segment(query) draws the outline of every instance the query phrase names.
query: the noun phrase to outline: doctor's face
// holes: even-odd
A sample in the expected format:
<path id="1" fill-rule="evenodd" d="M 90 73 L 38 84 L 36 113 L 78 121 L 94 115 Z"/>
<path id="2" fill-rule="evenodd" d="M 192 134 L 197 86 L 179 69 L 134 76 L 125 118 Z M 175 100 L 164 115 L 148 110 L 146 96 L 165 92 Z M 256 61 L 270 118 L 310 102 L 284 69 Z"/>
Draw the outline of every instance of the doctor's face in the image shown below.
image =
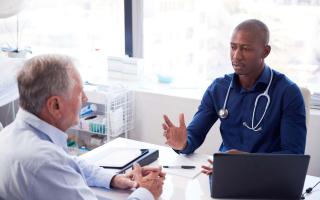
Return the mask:
<path id="1" fill-rule="evenodd" d="M 230 47 L 230 54 L 231 60 L 235 73 L 239 75 L 249 75 L 254 74 L 258 71 L 260 71 L 263 67 L 264 62 L 264 58 L 268 55 L 267 49 L 268 47 L 264 44 L 259 35 L 256 31 L 244 30 L 235 30 L 231 38 Z"/>

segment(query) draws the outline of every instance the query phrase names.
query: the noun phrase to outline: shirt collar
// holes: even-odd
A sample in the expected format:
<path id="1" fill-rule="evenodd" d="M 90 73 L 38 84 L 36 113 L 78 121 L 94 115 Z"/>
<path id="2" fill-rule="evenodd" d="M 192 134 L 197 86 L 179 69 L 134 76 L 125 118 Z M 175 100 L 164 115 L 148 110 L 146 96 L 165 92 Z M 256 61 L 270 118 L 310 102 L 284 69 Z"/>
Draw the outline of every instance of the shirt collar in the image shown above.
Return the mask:
<path id="1" fill-rule="evenodd" d="M 258 79 L 251 89 L 249 90 L 251 91 L 255 91 L 261 89 L 265 89 L 269 83 L 271 74 L 270 73 L 270 69 L 265 63 L 264 68 Z M 232 80 L 233 82 L 231 88 L 243 89 L 240 84 L 239 82 L 238 75 L 234 73 L 233 72 Z"/>
<path id="2" fill-rule="evenodd" d="M 55 144 L 61 147 L 66 150 L 67 148 L 67 134 L 57 128 L 42 120 L 33 114 L 24 110 L 25 109 L 20 108 L 17 114 L 17 118 L 23 120 L 23 121 L 39 131 L 49 137 L 50 140 Z"/>

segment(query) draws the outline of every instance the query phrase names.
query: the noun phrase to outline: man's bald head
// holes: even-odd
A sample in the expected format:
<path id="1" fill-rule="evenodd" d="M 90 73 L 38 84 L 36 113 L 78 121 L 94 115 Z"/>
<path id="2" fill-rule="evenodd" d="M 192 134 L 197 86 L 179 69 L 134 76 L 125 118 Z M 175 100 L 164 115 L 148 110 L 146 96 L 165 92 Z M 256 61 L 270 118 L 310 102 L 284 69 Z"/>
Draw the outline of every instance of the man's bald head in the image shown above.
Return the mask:
<path id="1" fill-rule="evenodd" d="M 262 22 L 260 20 L 254 19 L 251 19 L 244 21 L 235 27 L 233 34 L 234 34 L 239 31 L 249 32 L 255 35 L 256 38 L 264 44 L 262 45 L 268 45 L 269 41 L 269 30 L 267 26 Z"/>

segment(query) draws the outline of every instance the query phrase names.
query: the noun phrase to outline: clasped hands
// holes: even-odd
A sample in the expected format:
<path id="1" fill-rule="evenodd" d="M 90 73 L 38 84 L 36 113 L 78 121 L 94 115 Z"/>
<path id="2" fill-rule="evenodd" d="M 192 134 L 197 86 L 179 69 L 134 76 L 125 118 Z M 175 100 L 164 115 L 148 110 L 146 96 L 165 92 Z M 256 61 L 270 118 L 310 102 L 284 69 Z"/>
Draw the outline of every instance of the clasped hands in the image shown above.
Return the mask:
<path id="1" fill-rule="evenodd" d="M 155 199 L 158 199 L 162 192 L 163 184 L 165 177 L 165 173 L 163 172 L 161 167 L 153 167 L 145 166 L 147 167 L 142 167 L 138 164 L 134 164 L 133 169 L 133 170 L 125 174 L 119 174 L 113 177 L 113 178 L 111 182 L 111 187 L 121 189 L 129 189 L 142 187 L 148 189 L 153 195 Z"/>

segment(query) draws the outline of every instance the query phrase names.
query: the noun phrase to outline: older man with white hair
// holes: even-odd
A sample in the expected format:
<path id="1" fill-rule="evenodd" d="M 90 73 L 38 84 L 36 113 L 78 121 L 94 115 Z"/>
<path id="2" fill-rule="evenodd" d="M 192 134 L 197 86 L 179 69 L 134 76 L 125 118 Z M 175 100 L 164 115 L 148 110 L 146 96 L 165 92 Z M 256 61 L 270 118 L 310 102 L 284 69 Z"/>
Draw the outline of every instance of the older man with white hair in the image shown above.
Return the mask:
<path id="1" fill-rule="evenodd" d="M 1 131 L 0 144 L 0 199 L 72 199 L 97 199 L 88 186 L 125 189 L 137 188 L 129 197 L 129 199 L 157 199 L 161 193 L 165 175 L 160 168 L 142 168 L 136 164 L 132 172 L 117 176 L 105 169 L 91 165 L 80 159 L 67 154 L 67 135 L 65 131 L 79 122 L 79 111 L 81 107 L 87 100 L 82 84 L 81 78 L 70 57 L 62 55 L 41 55 L 28 60 L 18 75 L 19 98 L 20 108 L 14 122 Z"/>

